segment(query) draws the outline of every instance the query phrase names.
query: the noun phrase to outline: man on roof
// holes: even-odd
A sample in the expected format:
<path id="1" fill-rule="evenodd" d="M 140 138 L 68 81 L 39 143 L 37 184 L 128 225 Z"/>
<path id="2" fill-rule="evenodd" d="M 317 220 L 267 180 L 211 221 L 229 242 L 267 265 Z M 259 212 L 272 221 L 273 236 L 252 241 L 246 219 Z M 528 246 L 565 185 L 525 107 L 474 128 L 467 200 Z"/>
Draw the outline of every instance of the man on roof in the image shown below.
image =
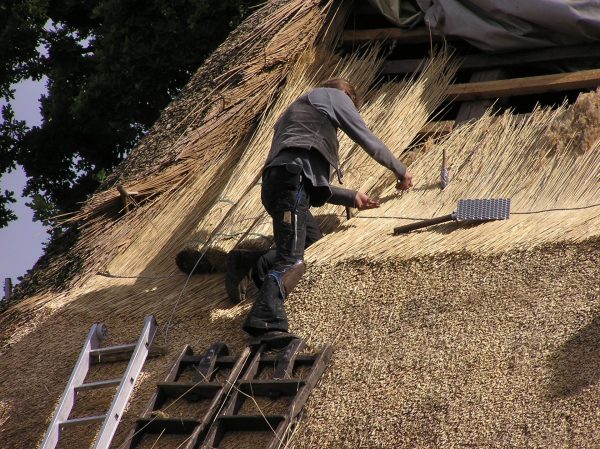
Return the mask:
<path id="1" fill-rule="evenodd" d="M 263 205 L 273 220 L 275 249 L 265 252 L 234 250 L 229 254 L 226 281 L 227 292 L 234 303 L 243 300 L 248 279 L 252 278 L 260 291 L 243 326 L 245 332 L 273 347 L 282 347 L 297 337 L 289 332 L 284 303 L 305 272 L 304 250 L 323 236 L 309 208 L 329 203 L 365 210 L 379 207 L 379 203 L 364 193 L 330 185 L 331 172 L 335 171 L 340 181 L 338 129 L 343 131 L 379 163 L 393 172 L 397 179 L 396 189 L 406 190 L 412 187 L 412 177 L 405 165 L 396 158 L 382 141 L 370 131 L 357 110 L 359 104 L 355 90 L 350 83 L 342 79 L 331 79 L 295 100 L 279 118 L 275 125 L 273 141 L 263 171 L 261 196 Z"/>

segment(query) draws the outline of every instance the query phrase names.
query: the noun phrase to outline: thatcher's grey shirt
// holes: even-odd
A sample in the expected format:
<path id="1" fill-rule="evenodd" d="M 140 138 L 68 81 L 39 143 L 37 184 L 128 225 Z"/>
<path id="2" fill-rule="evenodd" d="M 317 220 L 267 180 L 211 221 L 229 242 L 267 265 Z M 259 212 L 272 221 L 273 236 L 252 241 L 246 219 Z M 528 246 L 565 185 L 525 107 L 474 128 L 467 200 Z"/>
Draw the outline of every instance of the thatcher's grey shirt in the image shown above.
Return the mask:
<path id="1" fill-rule="evenodd" d="M 316 88 L 303 96 L 314 108 L 323 114 L 323 118 L 329 120 L 337 129 L 341 129 L 379 163 L 395 173 L 398 179 L 402 179 L 407 169 L 391 152 L 384 143 L 371 132 L 360 115 L 350 97 L 341 90 L 333 88 Z M 317 206 L 324 204 L 325 202 L 354 207 L 356 191 L 329 185 L 332 167 L 322 154 L 318 152 L 299 148 L 286 148 L 268 163 L 266 167 L 290 164 L 302 166 L 303 174 L 312 184 L 311 204 Z M 278 133 L 276 128 L 273 146 L 277 146 Z M 333 168 L 338 170 L 338 176 L 342 178 L 338 166 Z"/>

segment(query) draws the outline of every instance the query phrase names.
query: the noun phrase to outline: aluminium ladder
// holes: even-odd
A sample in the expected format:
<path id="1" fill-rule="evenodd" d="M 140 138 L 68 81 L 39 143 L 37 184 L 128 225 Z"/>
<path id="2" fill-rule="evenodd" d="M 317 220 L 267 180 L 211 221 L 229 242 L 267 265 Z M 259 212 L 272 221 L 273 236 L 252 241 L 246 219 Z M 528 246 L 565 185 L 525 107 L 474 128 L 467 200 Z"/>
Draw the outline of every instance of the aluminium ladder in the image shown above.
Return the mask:
<path id="1" fill-rule="evenodd" d="M 157 331 L 157 324 L 154 316 L 148 315 L 145 319 L 143 330 L 137 342 L 132 344 L 100 348 L 100 341 L 107 337 L 107 327 L 101 323 L 96 323 L 92 326 L 79 357 L 50 424 L 45 435 L 40 449 L 54 449 L 58 444 L 62 430 L 69 427 L 103 421 L 102 427 L 96 438 L 93 449 L 107 449 L 111 442 L 139 375 L 144 364 Z M 68 419 L 76 400 L 78 392 L 88 390 L 119 386 L 106 415 L 92 416 Z M 125 354 L 131 354 L 127 368 L 121 378 L 84 383 L 91 364 L 110 360 Z"/>

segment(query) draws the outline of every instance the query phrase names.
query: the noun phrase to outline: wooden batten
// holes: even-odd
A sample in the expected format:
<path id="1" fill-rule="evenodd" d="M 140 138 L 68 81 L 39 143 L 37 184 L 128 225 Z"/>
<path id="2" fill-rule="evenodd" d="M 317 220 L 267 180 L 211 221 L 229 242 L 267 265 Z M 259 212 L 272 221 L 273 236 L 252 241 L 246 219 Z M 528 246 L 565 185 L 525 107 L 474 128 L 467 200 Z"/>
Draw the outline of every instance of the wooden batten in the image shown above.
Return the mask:
<path id="1" fill-rule="evenodd" d="M 591 58 L 600 58 L 600 46 L 596 44 L 559 47 L 522 51 L 495 55 L 496 54 L 482 54 L 468 55 L 461 57 L 460 70 L 476 70 L 489 69 L 499 67 L 507 67 L 531 64 L 553 62 L 561 63 L 567 60 L 583 60 Z M 382 74 L 391 75 L 418 72 L 422 71 L 423 59 L 407 59 L 403 60 L 389 60 L 383 63 Z"/>
<path id="2" fill-rule="evenodd" d="M 518 96 L 536 94 L 557 91 L 564 91 L 590 88 L 594 88 L 600 85 L 600 69 L 589 70 L 567 73 L 537 76 L 491 81 L 476 82 L 464 84 L 456 84 L 449 87 L 449 97 L 456 101 L 464 101 L 488 98 L 497 98 L 509 96 Z"/>
<path id="3" fill-rule="evenodd" d="M 342 34 L 342 44 L 357 44 L 366 43 L 374 41 L 394 41 L 400 44 L 410 44 L 427 43 L 433 40 L 440 40 L 439 36 L 435 36 L 427 27 L 420 27 L 411 30 L 396 28 L 364 29 L 365 30 L 347 30 Z"/>

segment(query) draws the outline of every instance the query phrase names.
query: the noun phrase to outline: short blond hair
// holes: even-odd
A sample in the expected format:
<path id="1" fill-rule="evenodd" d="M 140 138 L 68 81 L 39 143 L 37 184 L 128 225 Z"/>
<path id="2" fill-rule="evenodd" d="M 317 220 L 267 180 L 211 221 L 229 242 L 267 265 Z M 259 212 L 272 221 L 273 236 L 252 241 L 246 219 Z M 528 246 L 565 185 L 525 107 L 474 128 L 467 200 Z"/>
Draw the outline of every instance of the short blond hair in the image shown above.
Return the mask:
<path id="1" fill-rule="evenodd" d="M 321 83 L 318 87 L 334 88 L 341 90 L 347 94 L 358 109 L 360 105 L 360 101 L 357 95 L 356 91 L 354 87 L 351 83 L 344 79 L 340 78 L 333 78 Z"/>

